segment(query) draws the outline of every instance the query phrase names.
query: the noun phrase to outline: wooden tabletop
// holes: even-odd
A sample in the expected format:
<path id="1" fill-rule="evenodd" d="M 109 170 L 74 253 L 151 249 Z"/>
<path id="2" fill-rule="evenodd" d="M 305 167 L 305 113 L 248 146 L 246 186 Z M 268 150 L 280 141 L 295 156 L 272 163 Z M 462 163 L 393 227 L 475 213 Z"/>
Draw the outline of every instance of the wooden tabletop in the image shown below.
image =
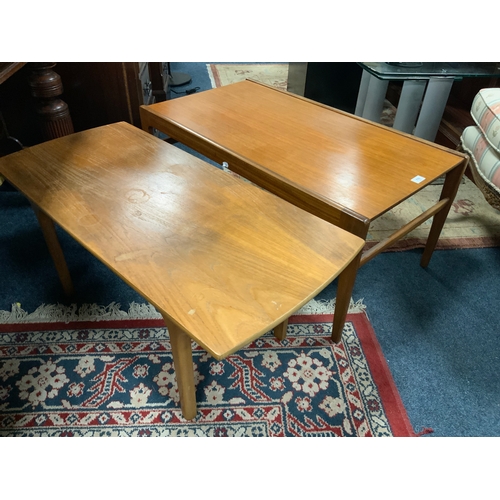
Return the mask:
<path id="1" fill-rule="evenodd" d="M 0 158 L 0 172 L 67 232 L 215 357 L 222 358 L 279 324 L 331 282 L 362 249 L 363 240 L 297 208 L 273 195 L 246 183 L 126 123 L 118 123 L 64 137 Z"/>
<path id="2" fill-rule="evenodd" d="M 247 80 L 241 82 L 144 107 L 151 116 L 153 125 L 157 116 L 158 129 L 171 131 L 174 137 L 219 162 L 225 161 L 241 175 L 258 171 L 257 178 L 273 177 L 275 187 L 282 183 L 290 189 L 298 188 L 295 195 L 308 194 L 328 207 L 358 214 L 372 220 L 464 161 L 464 155 L 352 115 L 259 83 Z M 419 183 L 411 180 L 420 177 L 425 179 Z"/>

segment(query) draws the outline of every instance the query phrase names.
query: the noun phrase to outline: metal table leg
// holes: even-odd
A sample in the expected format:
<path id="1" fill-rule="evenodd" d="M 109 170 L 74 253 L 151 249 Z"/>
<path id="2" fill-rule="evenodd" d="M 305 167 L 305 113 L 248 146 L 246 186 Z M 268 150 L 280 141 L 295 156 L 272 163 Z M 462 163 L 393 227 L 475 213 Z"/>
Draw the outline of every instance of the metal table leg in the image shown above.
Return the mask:
<path id="1" fill-rule="evenodd" d="M 394 129 L 411 134 L 414 128 L 423 98 L 427 80 L 409 80 L 404 82 L 393 126 Z"/>
<path id="2" fill-rule="evenodd" d="M 361 78 L 357 101 L 355 109 L 355 116 L 363 116 L 363 113 L 367 95 L 369 82 L 371 75 L 367 71 L 363 70 Z"/>
<path id="3" fill-rule="evenodd" d="M 378 123 L 380 120 L 383 109 L 384 102 L 389 82 L 388 80 L 380 80 L 374 76 L 370 76 L 366 99 L 362 117 Z"/>
<path id="4" fill-rule="evenodd" d="M 434 141 L 437 134 L 444 110 L 454 81 L 454 77 L 432 77 L 429 81 L 425 94 L 417 124 L 414 131 L 414 135 L 430 141 Z"/>
<path id="5" fill-rule="evenodd" d="M 364 70 L 362 77 L 355 114 L 362 117 L 375 122 L 380 122 L 380 119 L 383 108 L 384 101 L 387 91 L 389 80 L 381 80 L 365 71 Z"/>

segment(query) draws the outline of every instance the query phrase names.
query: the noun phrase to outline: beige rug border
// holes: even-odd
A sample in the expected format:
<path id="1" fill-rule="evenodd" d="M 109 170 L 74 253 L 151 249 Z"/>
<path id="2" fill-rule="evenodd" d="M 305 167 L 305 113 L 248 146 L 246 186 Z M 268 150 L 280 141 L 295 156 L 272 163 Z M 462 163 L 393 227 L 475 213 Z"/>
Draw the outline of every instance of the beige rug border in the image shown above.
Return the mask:
<path id="1" fill-rule="evenodd" d="M 84 322 L 126 320 L 140 320 L 163 319 L 161 314 L 156 310 L 154 306 L 148 303 L 143 304 L 134 302 L 130 303 L 128 310 L 124 311 L 119 303 L 113 302 L 107 306 L 95 304 L 83 304 L 79 306 L 75 304 L 67 305 L 59 304 L 42 304 L 34 311 L 30 313 L 24 310 L 19 302 L 12 304 L 10 311 L 0 310 L 0 324 L 37 323 L 64 323 L 86 321 Z M 328 300 L 320 300 L 312 299 L 291 315 L 333 314 L 335 306 L 336 298 Z M 351 297 L 348 310 L 349 314 L 361 313 L 365 312 L 366 307 L 362 298 L 355 302 Z M 0 332 L 0 338 L 4 335 Z"/>
<path id="2" fill-rule="evenodd" d="M 209 63 L 206 65 L 209 76 L 211 82 L 212 88 L 217 88 L 223 86 L 218 66 L 251 66 L 256 67 L 273 65 L 280 66 L 288 66 L 288 63 Z"/>

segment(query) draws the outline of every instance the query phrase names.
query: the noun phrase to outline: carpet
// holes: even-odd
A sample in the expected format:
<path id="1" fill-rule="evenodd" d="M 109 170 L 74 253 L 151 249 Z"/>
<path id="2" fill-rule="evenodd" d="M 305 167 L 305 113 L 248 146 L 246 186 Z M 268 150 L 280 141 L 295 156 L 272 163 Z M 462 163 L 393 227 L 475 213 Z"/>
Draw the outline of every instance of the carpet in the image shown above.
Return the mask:
<path id="1" fill-rule="evenodd" d="M 500 212 L 489 205 L 485 200 L 480 190 L 468 178 L 464 177 L 444 225 L 436 249 L 471 248 L 500 247 Z M 442 186 L 438 184 L 431 184 L 413 196 L 372 222 L 367 239 L 367 247 L 371 246 L 385 238 L 432 206 L 439 198 Z M 433 219 L 431 218 L 393 245 L 389 250 L 403 250 L 424 247 Z"/>
<path id="2" fill-rule="evenodd" d="M 16 305 L 10 312 L 2 311 L 0 328 L 0 436 L 415 436 L 395 385 L 363 306 L 348 315 L 342 342 L 337 345 L 330 342 L 332 314 L 301 314 L 291 317 L 286 339 L 280 344 L 270 332 L 224 361 L 217 361 L 193 343 L 193 356 L 197 389 L 198 415 L 194 421 L 185 421 L 180 412 L 168 335 L 159 315 L 147 304 L 139 315 L 120 311 L 114 304 L 97 312 L 62 306 L 43 306 L 29 316 Z"/>
<path id="3" fill-rule="evenodd" d="M 288 64 L 274 64 L 270 63 L 262 64 L 207 64 L 208 72 L 213 88 L 223 86 L 231 83 L 235 83 L 247 79 L 252 79 L 278 88 L 282 90 L 287 90 L 288 70 Z"/>
<path id="4" fill-rule="evenodd" d="M 468 178 L 464 178 L 437 244 L 436 249 L 465 248 L 480 248 L 500 246 L 500 212 L 489 205 L 485 200 L 481 192 Z M 438 200 L 442 186 L 438 184 L 428 186 L 379 218 L 372 223 L 367 238 L 366 248 L 370 248 L 419 215 Z M 288 64 L 208 64 L 207 68 L 214 88 L 246 79 L 253 79 L 286 90 L 288 74 Z M 390 247 L 389 251 L 407 250 L 424 247 L 433 218 L 431 218 Z M 381 118 L 383 125 L 391 125 L 395 114 L 395 109 L 387 100 Z"/>

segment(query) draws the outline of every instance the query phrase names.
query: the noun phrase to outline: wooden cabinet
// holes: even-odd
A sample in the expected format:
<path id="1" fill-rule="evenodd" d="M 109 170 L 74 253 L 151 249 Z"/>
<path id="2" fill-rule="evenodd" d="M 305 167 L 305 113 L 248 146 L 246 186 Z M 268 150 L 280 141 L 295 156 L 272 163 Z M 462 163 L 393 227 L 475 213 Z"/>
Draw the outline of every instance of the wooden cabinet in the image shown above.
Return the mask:
<path id="1" fill-rule="evenodd" d="M 169 80 L 168 63 L 164 62 L 160 62 L 152 63 L 151 61 L 148 65 L 149 73 L 149 77 L 151 82 L 152 92 L 152 97 L 154 98 L 154 102 L 158 102 L 163 101 L 167 99 L 169 94 Z"/>
<path id="2" fill-rule="evenodd" d="M 114 62 L 112 63 L 57 63 L 56 70 L 62 78 L 64 89 L 63 98 L 68 104 L 74 125 L 75 131 L 91 128 L 120 121 L 125 121 L 140 128 L 139 106 L 143 104 L 149 104 L 166 98 L 166 83 L 168 79 L 164 74 L 164 67 L 162 63 Z"/>
<path id="3" fill-rule="evenodd" d="M 52 68 L 60 77 L 58 85 L 62 84 L 62 93 L 56 95 L 67 104 L 75 132 L 120 121 L 125 121 L 141 128 L 139 108 L 143 104 L 149 104 L 166 99 L 168 94 L 167 63 L 134 62 L 58 62 Z M 17 139 L 25 146 L 37 144 L 46 140 L 42 132 L 43 126 L 36 109 L 44 99 L 43 95 L 34 98 L 32 79 L 38 63 L 4 63 L 0 68 L 0 109 L 2 126 L 0 130 L 0 154 L 6 154 L 11 151 L 5 140 L 6 133 L 3 124 L 7 127 L 9 135 Z M 47 81 L 45 86 L 52 91 L 51 82 Z"/>

